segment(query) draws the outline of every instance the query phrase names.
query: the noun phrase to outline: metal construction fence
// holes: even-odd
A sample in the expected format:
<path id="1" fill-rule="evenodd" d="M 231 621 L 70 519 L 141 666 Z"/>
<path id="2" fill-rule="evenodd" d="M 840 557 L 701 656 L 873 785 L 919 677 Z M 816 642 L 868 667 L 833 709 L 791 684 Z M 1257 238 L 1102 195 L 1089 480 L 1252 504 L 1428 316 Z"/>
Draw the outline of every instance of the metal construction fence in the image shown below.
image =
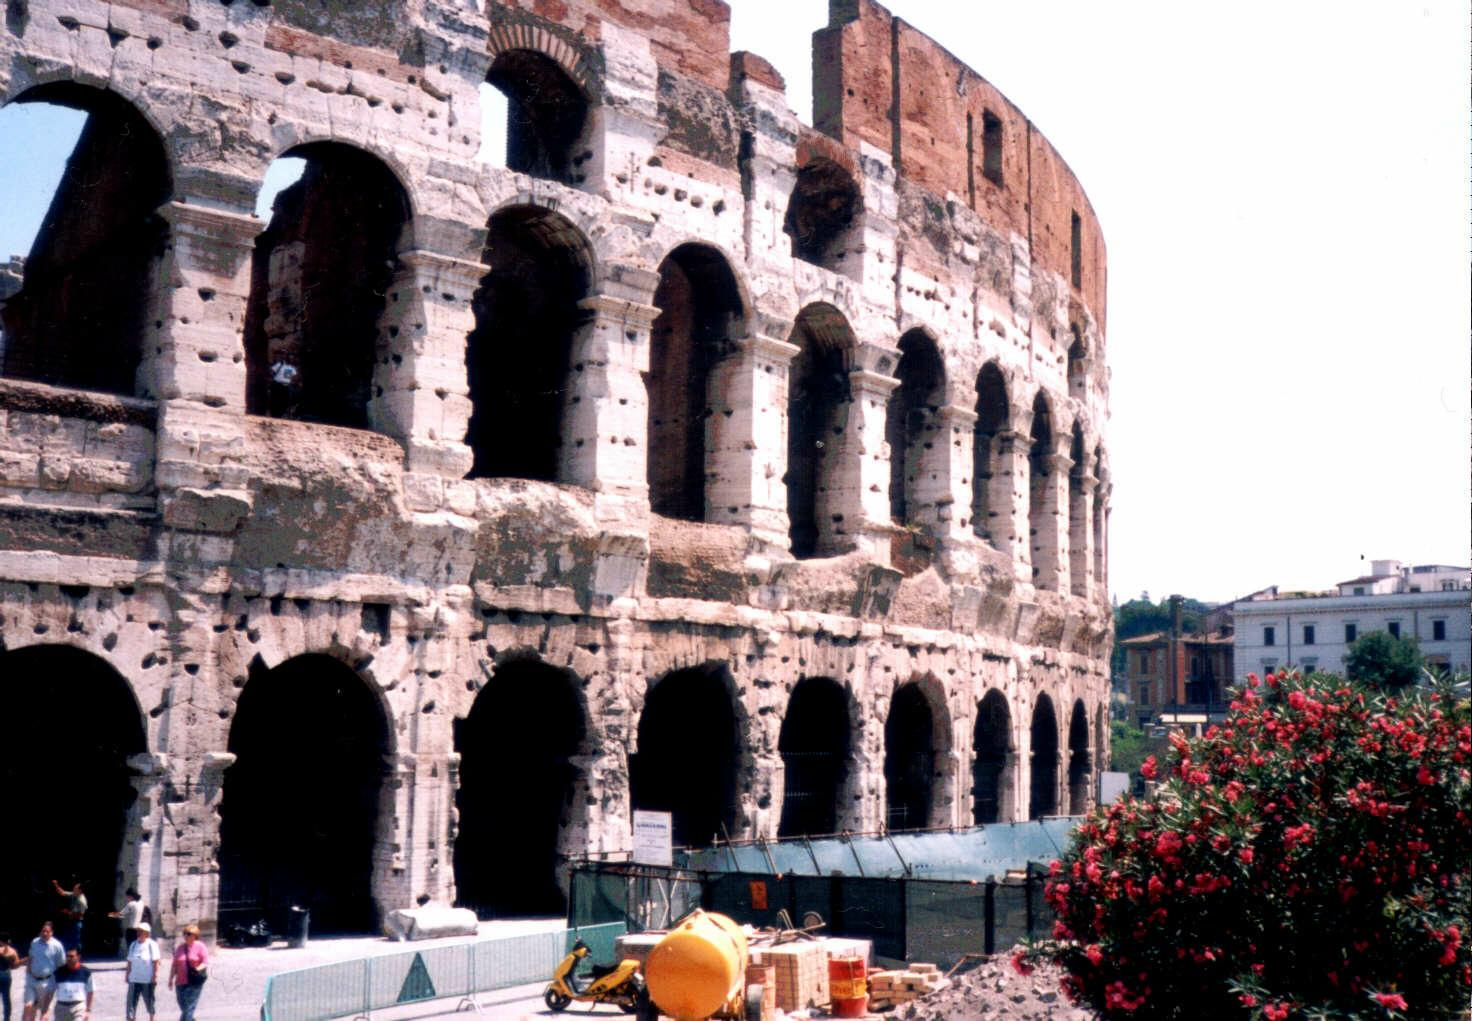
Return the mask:
<path id="1" fill-rule="evenodd" d="M 267 980 L 261 1012 L 261 1021 L 321 1021 L 342 1017 L 370 1017 L 372 1011 L 445 997 L 472 1003 L 477 994 L 546 980 L 579 937 L 590 946 L 592 960 L 611 959 L 615 939 L 627 929 L 622 921 L 610 923 L 430 947 L 323 965 L 275 975 Z"/>

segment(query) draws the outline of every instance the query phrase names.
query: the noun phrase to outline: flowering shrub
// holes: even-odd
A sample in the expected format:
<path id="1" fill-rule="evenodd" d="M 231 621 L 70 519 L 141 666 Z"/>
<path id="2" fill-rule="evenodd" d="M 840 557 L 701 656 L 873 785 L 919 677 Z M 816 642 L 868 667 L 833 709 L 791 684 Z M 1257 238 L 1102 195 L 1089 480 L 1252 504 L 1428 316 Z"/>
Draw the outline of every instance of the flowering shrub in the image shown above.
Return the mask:
<path id="1" fill-rule="evenodd" d="M 1023 956 L 1054 958 L 1066 968 L 1065 991 L 1111 1018 L 1428 1018 L 1457 1016 L 1472 996 L 1469 916 L 1472 912 L 1472 777 L 1472 714 L 1467 699 L 1417 690 L 1398 697 L 1327 676 L 1269 676 L 1240 690 L 1227 721 L 1194 743 L 1175 736 L 1168 769 L 1148 759 L 1142 771 L 1165 781 L 1153 798 L 1121 801 L 1097 812 L 1081 826 L 1063 860 L 1054 864 L 1046 895 L 1058 919 L 1052 939 L 1030 946 Z"/>

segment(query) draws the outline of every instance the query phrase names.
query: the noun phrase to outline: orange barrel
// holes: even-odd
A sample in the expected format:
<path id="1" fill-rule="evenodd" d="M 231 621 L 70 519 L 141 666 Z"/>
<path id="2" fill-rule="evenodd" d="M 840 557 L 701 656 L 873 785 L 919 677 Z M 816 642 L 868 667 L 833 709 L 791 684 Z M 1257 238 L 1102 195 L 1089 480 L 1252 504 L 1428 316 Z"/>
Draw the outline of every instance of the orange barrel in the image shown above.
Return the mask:
<path id="1" fill-rule="evenodd" d="M 743 929 L 725 915 L 696 910 L 655 945 L 644 964 L 644 973 L 649 994 L 660 1011 L 677 1021 L 702 1021 L 743 995 L 748 956 L 746 935 Z"/>
<path id="2" fill-rule="evenodd" d="M 868 1003 L 865 959 L 861 957 L 836 957 L 829 958 L 829 977 L 833 1016 L 843 1018 L 861 1018 L 866 1016 Z"/>

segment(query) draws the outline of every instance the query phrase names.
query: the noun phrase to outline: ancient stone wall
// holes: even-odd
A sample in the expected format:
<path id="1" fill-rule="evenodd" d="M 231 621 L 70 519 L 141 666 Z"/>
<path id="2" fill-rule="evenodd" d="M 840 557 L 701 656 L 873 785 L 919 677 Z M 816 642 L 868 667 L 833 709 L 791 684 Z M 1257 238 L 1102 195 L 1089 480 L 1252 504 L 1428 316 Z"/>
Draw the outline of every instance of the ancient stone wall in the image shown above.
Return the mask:
<path id="1" fill-rule="evenodd" d="M 0 395 L 0 687 L 23 683 L 85 705 L 88 693 L 16 656 L 31 647 L 73 646 L 135 699 L 147 747 L 115 753 L 137 796 L 121 807 L 119 866 L 105 893 L 136 882 L 167 924 L 264 910 L 314 883 L 338 891 L 322 911 L 348 929 L 352 896 L 383 909 L 488 887 L 479 869 L 505 869 L 551 891 L 525 901 L 471 900 L 488 915 L 549 909 L 567 856 L 628 850 L 634 807 L 672 809 L 692 839 L 774 837 L 811 818 L 848 830 L 952 825 L 1084 809 L 1107 752 L 1107 397 L 1103 239 L 1079 183 L 1022 112 L 933 42 L 867 0 L 833 0 L 831 25 L 814 37 L 817 129 L 800 124 L 772 67 L 752 53 L 726 57 L 729 10 L 718 0 L 496 2 L 382 0 L 369 4 L 196 0 L 31 0 L 9 3 L 0 38 L 0 102 L 36 100 L 57 83 L 94 116 L 124 101 L 159 139 L 171 191 L 155 213 L 166 237 L 133 308 L 137 385 L 123 397 L 6 370 Z M 357 754 L 377 762 L 371 777 L 342 780 L 344 808 L 281 863 L 234 835 L 276 799 L 286 820 L 332 791 L 245 788 L 269 742 L 235 728 L 243 698 L 283 725 L 271 776 L 329 776 Z M 367 208 L 386 283 L 360 287 L 378 256 L 344 239 L 334 181 L 372 178 L 397 181 Z M 277 203 L 297 219 L 266 234 L 251 210 L 268 164 L 288 153 L 310 161 L 304 181 Z M 509 168 L 479 164 L 479 87 L 489 79 L 511 96 Z M 885 729 L 898 692 L 930 710 L 930 746 L 899 762 Z M 798 725 L 794 702 L 836 687 L 847 710 L 835 733 Z M 572 746 L 521 776 L 494 748 L 537 749 Z M 312 871 L 317 854 L 338 856 L 361 889 Z M 365 712 L 382 714 L 383 734 L 339 732 Z M 313 707 L 308 729 L 290 721 L 292 684 Z M 86 349 L 62 324 L 43 343 Z M 885 778 L 908 776 L 903 813 Z"/>

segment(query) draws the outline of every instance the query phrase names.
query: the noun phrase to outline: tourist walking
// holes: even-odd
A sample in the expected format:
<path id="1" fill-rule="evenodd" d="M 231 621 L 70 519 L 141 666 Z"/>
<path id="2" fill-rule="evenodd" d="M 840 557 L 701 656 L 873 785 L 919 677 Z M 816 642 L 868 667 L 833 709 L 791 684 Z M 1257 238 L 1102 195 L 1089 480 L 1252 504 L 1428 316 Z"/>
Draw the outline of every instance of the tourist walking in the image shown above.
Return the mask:
<path id="1" fill-rule="evenodd" d="M 70 889 L 65 888 L 53 878 L 53 886 L 58 897 L 62 898 L 62 905 L 59 910 L 62 920 L 62 925 L 58 935 L 64 949 L 80 948 L 82 938 L 84 917 L 88 907 L 88 902 L 83 892 L 82 882 L 72 877 L 74 881 Z"/>
<path id="2" fill-rule="evenodd" d="M 137 931 L 140 922 L 147 920 L 147 911 L 136 888 L 130 887 L 125 892 L 125 903 L 119 910 L 109 913 L 109 917 L 118 919 L 123 931 L 125 948 L 132 945 L 137 936 Z"/>
<path id="3" fill-rule="evenodd" d="M 125 1009 L 126 1021 L 135 1021 L 138 1002 L 142 1000 L 147 1010 L 149 1021 L 154 1021 L 156 1014 L 156 988 L 158 969 L 161 954 L 158 945 L 151 937 L 151 924 L 140 921 L 135 928 L 135 938 L 127 948 L 127 989 Z"/>
<path id="4" fill-rule="evenodd" d="M 182 939 L 173 951 L 173 965 L 170 970 L 169 987 L 175 990 L 180 1012 L 180 1021 L 194 1021 L 194 1014 L 208 974 L 208 952 L 200 937 L 200 927 L 191 923 L 182 929 Z"/>
<path id="5" fill-rule="evenodd" d="M 65 963 L 65 949 L 55 937 L 52 923 L 47 921 L 42 923 L 37 937 L 32 940 L 29 946 L 27 956 L 20 961 L 26 966 L 23 1002 L 23 1021 L 35 1021 L 46 1016 L 49 1011 L 56 986 L 55 972 Z"/>
<path id="6" fill-rule="evenodd" d="M 82 964 L 80 948 L 73 947 L 66 951 L 64 964 L 56 973 L 55 1001 L 56 1005 L 55 1021 L 83 1021 L 90 1015 L 94 992 L 91 970 Z"/>
<path id="7" fill-rule="evenodd" d="M 0 1021 L 11 1021 L 12 1013 L 11 989 L 12 985 L 12 971 L 20 966 L 20 956 L 11 944 L 9 932 L 0 932 L 0 1010 L 3 1010 L 3 1017 Z"/>

